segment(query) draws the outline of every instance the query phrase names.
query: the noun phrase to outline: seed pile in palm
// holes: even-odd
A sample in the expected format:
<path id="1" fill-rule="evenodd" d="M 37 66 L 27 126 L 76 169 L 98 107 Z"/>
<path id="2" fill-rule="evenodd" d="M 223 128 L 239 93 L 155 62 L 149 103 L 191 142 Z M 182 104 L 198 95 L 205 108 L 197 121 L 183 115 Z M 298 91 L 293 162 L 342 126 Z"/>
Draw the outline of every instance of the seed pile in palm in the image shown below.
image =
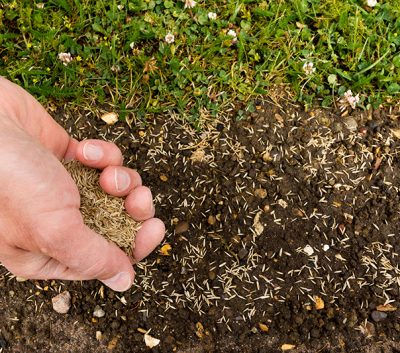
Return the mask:
<path id="1" fill-rule="evenodd" d="M 141 222 L 137 222 L 132 219 L 126 211 L 124 207 L 124 199 L 110 195 L 104 192 L 100 186 L 99 181 L 99 177 L 100 173 L 95 169 L 89 168 L 76 161 L 65 163 L 65 167 L 70 174 L 77 185 L 80 193 L 81 199 L 80 210 L 83 216 L 84 222 L 87 226 L 108 240 L 112 241 L 122 249 L 131 257 L 134 244 L 135 236 L 141 225 Z"/>

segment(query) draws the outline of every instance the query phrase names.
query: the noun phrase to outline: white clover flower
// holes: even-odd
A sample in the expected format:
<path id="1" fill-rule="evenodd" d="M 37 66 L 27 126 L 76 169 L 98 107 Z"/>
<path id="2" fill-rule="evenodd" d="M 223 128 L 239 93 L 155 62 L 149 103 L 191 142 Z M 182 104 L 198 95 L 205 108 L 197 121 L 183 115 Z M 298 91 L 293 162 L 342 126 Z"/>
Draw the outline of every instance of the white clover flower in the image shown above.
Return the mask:
<path id="1" fill-rule="evenodd" d="M 359 95 L 358 93 L 355 97 L 350 89 L 344 94 L 344 98 L 348 101 L 346 102 L 354 109 L 355 109 L 356 105 L 359 101 Z"/>
<path id="2" fill-rule="evenodd" d="M 169 44 L 170 44 L 174 43 L 175 39 L 175 37 L 172 33 L 168 33 L 165 37 L 165 42 Z"/>
<path id="3" fill-rule="evenodd" d="M 73 59 L 70 53 L 59 53 L 58 55 L 58 59 L 62 62 L 64 66 L 67 66 Z"/>
<path id="4" fill-rule="evenodd" d="M 370 7 L 375 7 L 377 4 L 377 0 L 367 0 L 367 5 Z"/>
<path id="5" fill-rule="evenodd" d="M 340 107 L 340 109 L 342 112 L 346 110 L 349 106 L 353 109 L 357 108 L 356 107 L 356 105 L 360 100 L 359 95 L 358 93 L 355 97 L 350 89 L 344 93 L 343 97 L 341 97 L 339 101 Z"/>
<path id="6" fill-rule="evenodd" d="M 234 30 L 230 29 L 227 33 L 228 36 L 232 36 L 232 37 L 236 38 L 237 36 L 236 32 Z"/>
<path id="7" fill-rule="evenodd" d="M 184 0 L 185 5 L 184 6 L 185 10 L 186 8 L 190 9 L 195 7 L 196 5 L 196 1 L 192 0 Z"/>
<path id="8" fill-rule="evenodd" d="M 314 64 L 311 62 L 308 62 L 304 63 L 304 64 L 302 68 L 306 75 L 312 75 L 315 71 L 316 69 L 314 68 Z"/>
<path id="9" fill-rule="evenodd" d="M 211 20 L 216 20 L 217 16 L 217 14 L 213 12 L 209 12 L 208 14 L 208 18 Z"/>

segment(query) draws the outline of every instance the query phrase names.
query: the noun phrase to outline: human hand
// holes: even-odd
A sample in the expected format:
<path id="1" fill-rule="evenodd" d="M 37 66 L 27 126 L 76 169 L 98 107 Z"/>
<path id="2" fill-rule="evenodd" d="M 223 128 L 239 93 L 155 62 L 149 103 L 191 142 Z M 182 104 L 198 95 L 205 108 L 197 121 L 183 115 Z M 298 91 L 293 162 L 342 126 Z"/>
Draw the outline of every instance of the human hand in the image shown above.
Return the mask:
<path id="1" fill-rule="evenodd" d="M 133 284 L 134 274 L 132 264 L 123 251 L 84 225 L 82 217 L 79 211 L 80 198 L 77 186 L 59 161 L 76 159 L 86 166 L 101 169 L 100 184 L 104 191 L 115 196 L 126 196 L 125 205 L 128 212 L 136 221 L 145 221 L 136 236 L 135 247 L 133 254 L 135 261 L 139 261 L 149 254 L 157 246 L 164 236 L 165 228 L 162 221 L 153 217 L 155 213 L 151 191 L 143 185 L 139 174 L 135 171 L 122 166 L 123 158 L 121 152 L 115 144 L 97 140 L 87 140 L 79 142 L 69 136 L 51 117 L 35 99 L 21 88 L 0 76 L 0 202 L 2 206 L 0 213 L 0 262 L 15 275 L 31 279 L 52 279 L 81 280 L 98 279 L 111 288 L 118 291 L 127 290 Z"/>

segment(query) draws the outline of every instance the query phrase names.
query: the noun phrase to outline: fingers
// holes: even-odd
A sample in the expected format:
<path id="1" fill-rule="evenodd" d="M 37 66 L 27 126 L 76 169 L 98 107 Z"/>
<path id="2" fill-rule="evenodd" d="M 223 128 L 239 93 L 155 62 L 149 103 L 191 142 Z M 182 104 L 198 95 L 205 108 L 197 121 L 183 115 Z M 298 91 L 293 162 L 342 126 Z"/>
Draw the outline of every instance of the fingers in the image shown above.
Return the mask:
<path id="1" fill-rule="evenodd" d="M 125 207 L 127 211 L 135 220 L 139 221 L 143 221 L 154 217 L 155 210 L 150 189 L 144 186 L 139 186 L 130 192 L 125 201 Z"/>
<path id="2" fill-rule="evenodd" d="M 100 169 L 103 169 L 109 166 L 118 166 L 122 165 L 123 159 L 122 154 L 119 148 L 113 143 L 103 141 L 99 140 L 90 139 L 79 142 L 76 146 L 75 158 L 83 164 L 89 167 Z"/>
<path id="3" fill-rule="evenodd" d="M 163 222 L 159 219 L 155 218 L 151 218 L 144 222 L 136 235 L 135 244 L 135 248 L 133 252 L 133 256 L 136 262 L 138 262 L 149 255 L 161 242 L 163 240 L 165 233 L 165 226 Z"/>
<path id="4" fill-rule="evenodd" d="M 140 175 L 135 171 L 131 169 L 125 167 L 121 167 L 109 166 L 104 169 L 101 174 L 99 182 L 103 190 L 109 194 L 115 196 L 122 197 L 126 196 L 135 188 L 142 185 L 142 181 Z"/>

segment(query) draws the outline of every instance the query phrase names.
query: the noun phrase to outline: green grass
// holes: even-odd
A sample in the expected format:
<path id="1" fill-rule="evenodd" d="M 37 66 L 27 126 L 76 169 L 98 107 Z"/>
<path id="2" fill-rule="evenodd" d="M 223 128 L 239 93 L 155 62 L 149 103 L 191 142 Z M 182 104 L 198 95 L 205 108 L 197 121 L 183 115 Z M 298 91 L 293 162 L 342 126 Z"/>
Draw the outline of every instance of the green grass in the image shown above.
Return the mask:
<path id="1" fill-rule="evenodd" d="M 245 103 L 249 111 L 253 108 L 252 101 L 259 95 L 266 95 L 279 84 L 286 84 L 298 100 L 306 104 L 317 103 L 328 106 L 348 89 L 361 95 L 360 106 L 365 108 L 398 98 L 400 93 L 400 0 L 379 1 L 376 7 L 368 8 L 363 0 L 331 0 L 255 1 L 249 0 L 199 1 L 193 9 L 184 9 L 184 2 L 168 0 L 134 0 L 108 1 L 70 0 L 46 1 L 43 9 L 37 7 L 32 0 L 2 1 L 0 7 L 0 74 L 20 84 L 43 101 L 53 100 L 86 107 L 104 103 L 110 104 L 123 115 L 130 110 L 140 117 L 149 113 L 160 112 L 173 108 L 183 112 L 195 122 L 202 109 L 214 113 L 224 104 L 232 101 Z M 73 61 L 65 67 L 57 58 L 59 52 L 72 53 Z M 304 71 L 303 64 L 313 62 L 316 71 L 308 76 Z M 236 45 L 227 33 L 230 28 L 238 33 Z M 164 39 L 167 33 L 174 33 L 174 44 L 167 44 Z M 208 18 L 208 12 L 217 12 L 217 19 L 213 21 Z"/>

